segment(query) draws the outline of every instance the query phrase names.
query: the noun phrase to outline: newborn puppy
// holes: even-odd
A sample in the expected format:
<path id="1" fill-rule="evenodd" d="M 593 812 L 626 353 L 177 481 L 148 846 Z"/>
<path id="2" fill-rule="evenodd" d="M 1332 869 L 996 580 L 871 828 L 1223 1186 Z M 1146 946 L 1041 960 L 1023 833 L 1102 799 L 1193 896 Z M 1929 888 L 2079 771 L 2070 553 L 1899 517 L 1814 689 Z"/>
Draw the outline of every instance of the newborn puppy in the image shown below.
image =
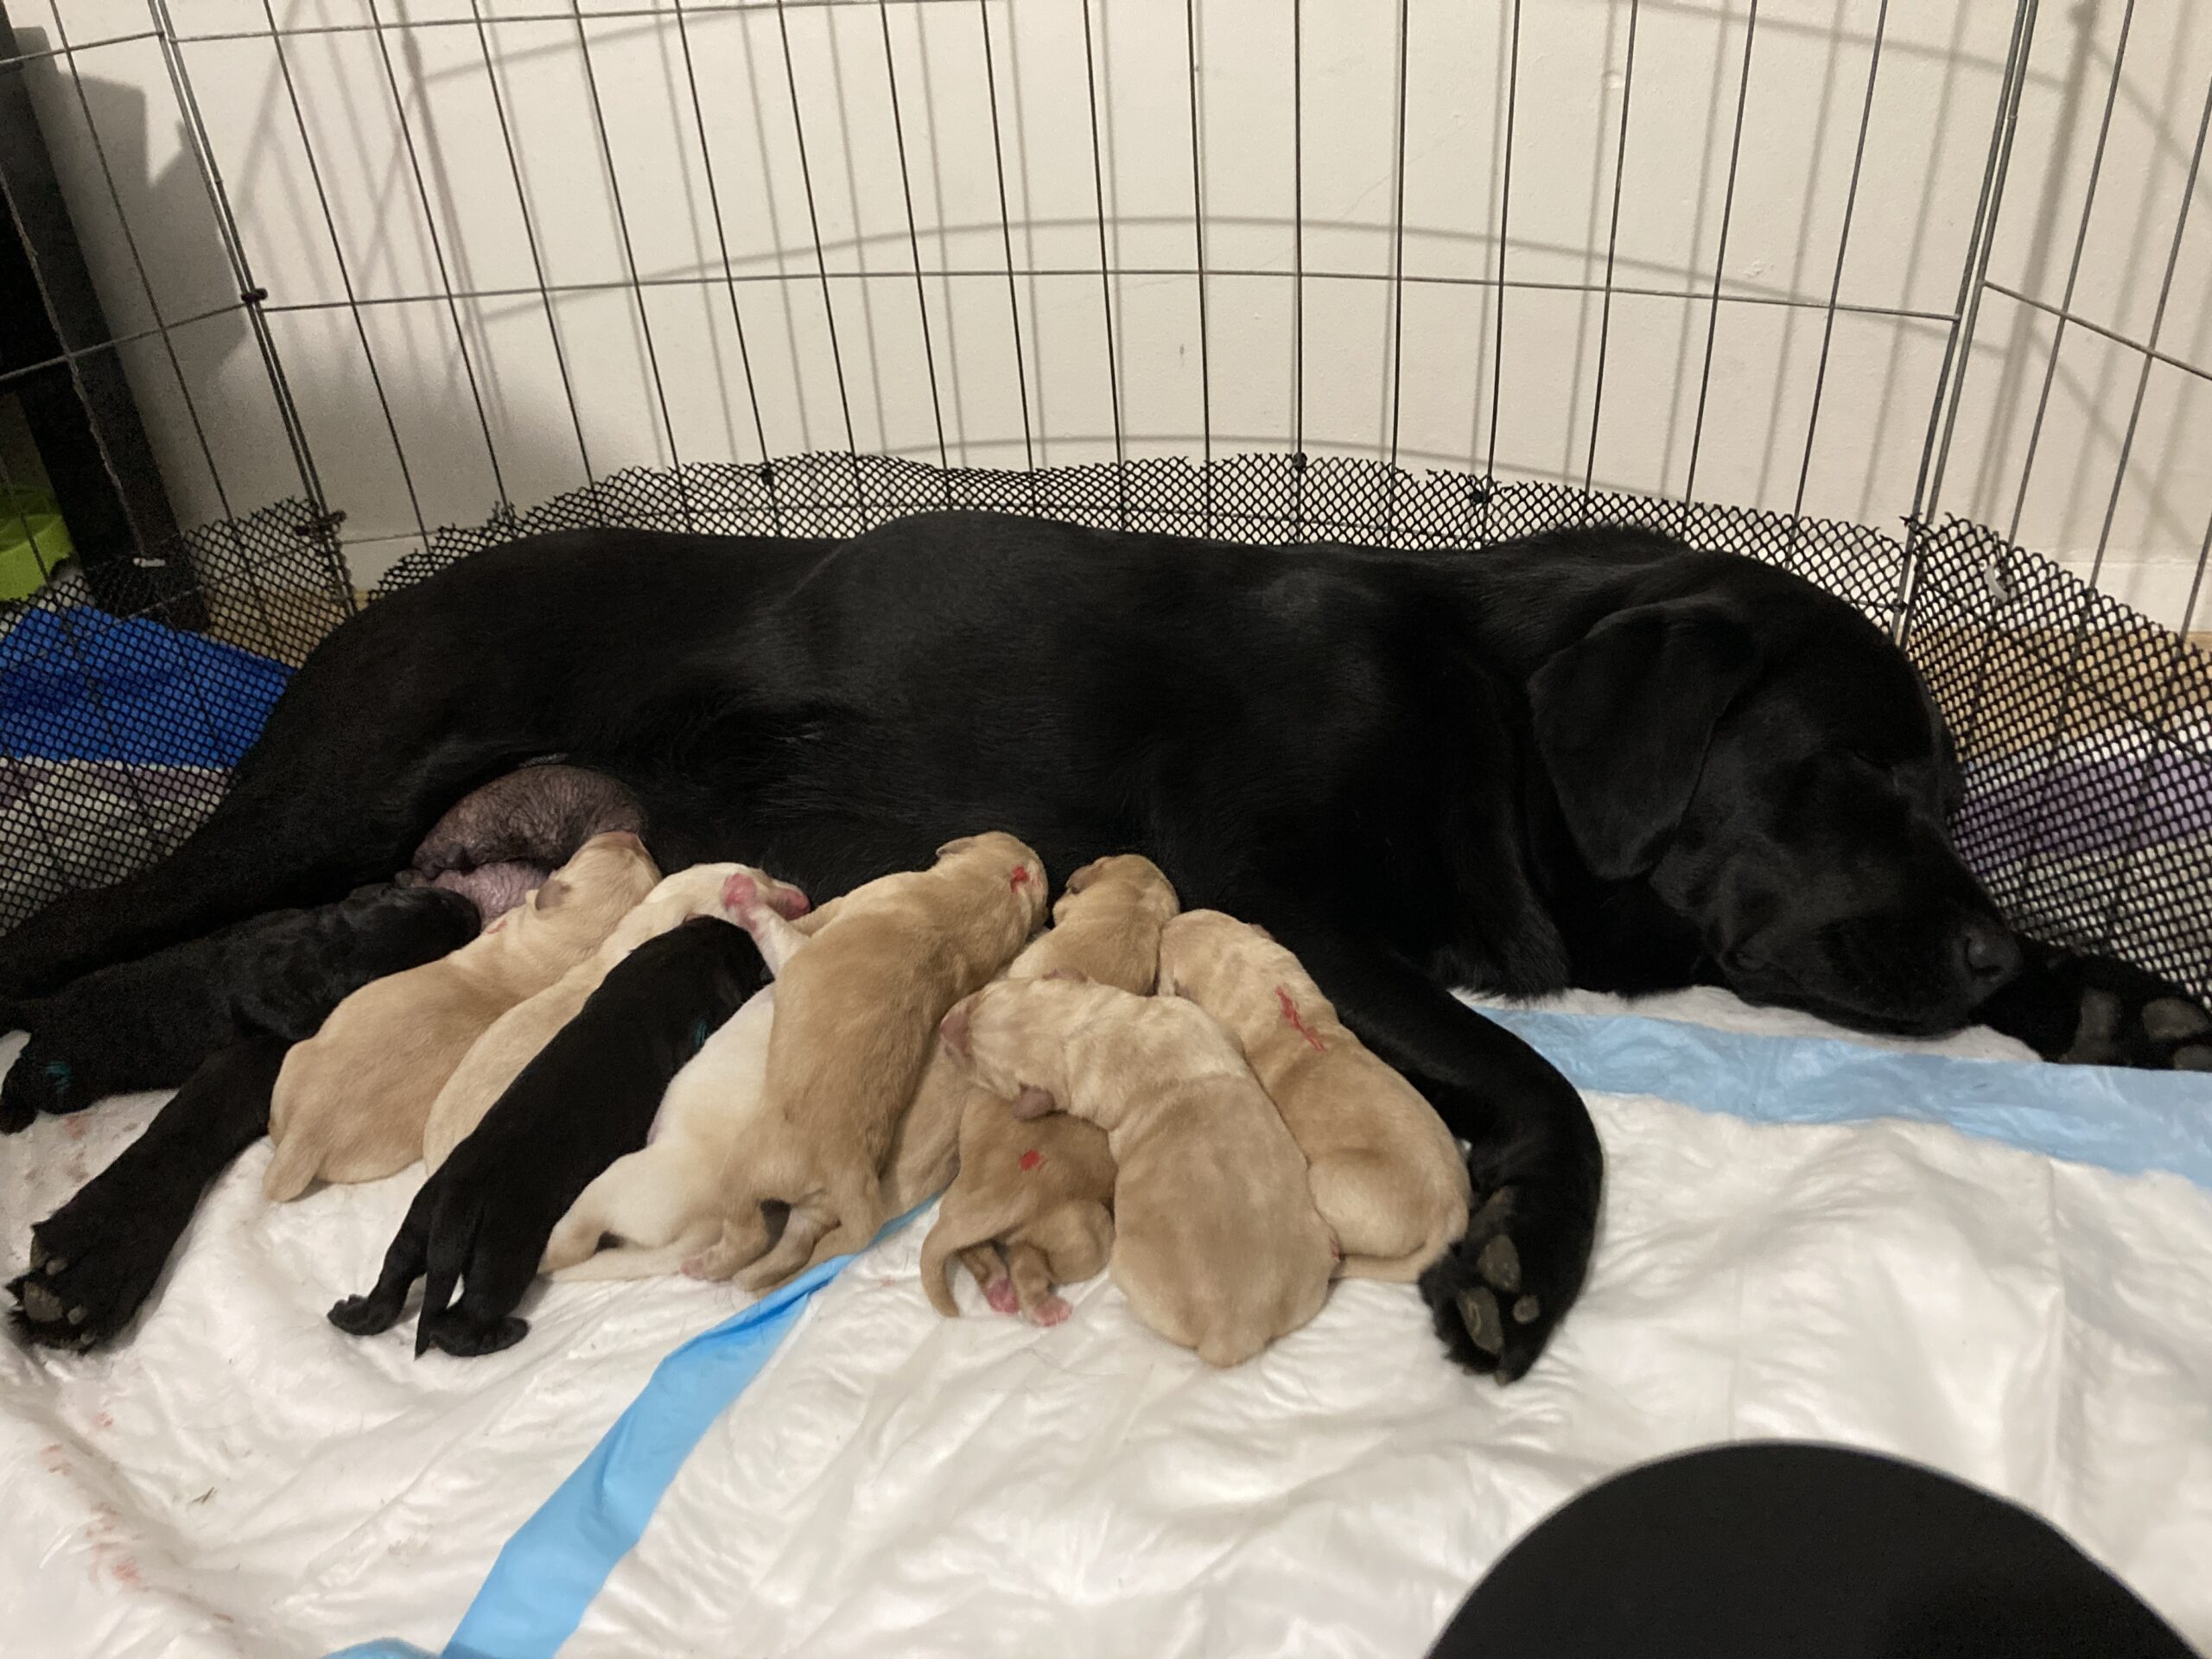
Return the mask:
<path id="1" fill-rule="evenodd" d="M 635 835 L 618 832 L 590 840 L 556 875 L 470 944 L 438 961 L 372 982 L 341 1001 L 315 1036 L 293 1048 L 285 1058 L 271 1103 L 270 1134 L 276 1150 L 264 1176 L 264 1193 L 276 1202 L 297 1198 L 316 1177 L 333 1182 L 367 1181 L 395 1173 L 420 1157 L 427 1115 L 440 1089 L 477 1039 L 505 1011 L 550 984 L 594 948 L 653 883 L 658 873 Z"/>
<path id="2" fill-rule="evenodd" d="M 663 1099 L 645 1148 L 625 1155 L 594 1179 L 555 1229 L 539 1269 L 567 1280 L 637 1278 L 672 1272 L 721 1235 L 725 1177 L 761 1103 L 775 1004 L 774 987 L 758 989 L 675 1077 Z M 783 913 L 804 904 L 804 894 L 742 867 L 736 867 Z M 794 923 L 804 932 L 837 912 L 839 899 Z M 599 1248 L 608 1235 L 621 1242 L 613 1249 Z"/>
<path id="3" fill-rule="evenodd" d="M 1071 978 L 993 984 L 955 1007 L 943 1022 L 942 1039 L 970 1063 L 979 1084 L 1013 1099 L 1015 1116 L 1031 1118 L 1060 1107 L 1104 1128 L 1116 1166 L 1112 1274 L 1141 1319 L 1215 1366 L 1236 1365 L 1312 1319 L 1325 1301 L 1334 1264 L 1331 1236 L 1312 1203 L 1304 1159 L 1230 1033 L 1192 1002 L 1144 996 Z"/>
<path id="4" fill-rule="evenodd" d="M 1105 1134 L 1079 1117 L 1056 1113 L 1027 1122 L 1015 1117 L 1007 1099 L 973 1086 L 966 1091 L 958 1133 L 958 1173 L 922 1250 L 920 1269 L 924 1290 L 940 1314 L 958 1317 L 947 1273 L 955 1253 L 977 1280 L 991 1308 L 1048 1326 L 1065 1321 L 1072 1310 L 1055 1287 L 1090 1279 L 1106 1267 L 1114 1237 L 1111 1203 L 1116 1173 Z"/>
<path id="5" fill-rule="evenodd" d="M 734 921 L 735 909 L 727 894 L 734 878 L 744 875 L 746 897 L 756 895 L 787 918 L 803 917 L 809 908 L 805 893 L 742 865 L 722 863 L 694 866 L 664 878 L 607 932 L 597 949 L 544 988 L 506 1010 L 477 1039 L 437 1093 L 423 1129 L 420 1151 L 428 1167 L 434 1173 L 545 1044 L 581 1009 L 611 968 L 642 943 L 696 916 L 710 915 Z"/>
<path id="6" fill-rule="evenodd" d="M 292 1044 L 312 1035 L 339 1002 L 369 982 L 435 960 L 468 942 L 478 931 L 477 912 L 461 894 L 380 884 L 363 887 L 333 905 L 265 914 L 207 938 L 95 971 L 50 995 L 0 1012 L 0 1029 L 25 1028 L 31 1037 L 0 1084 L 0 1130 L 18 1131 L 39 1111 L 70 1112 L 112 1094 L 181 1085 L 207 1058 L 236 1042 L 266 1034 Z"/>
<path id="7" fill-rule="evenodd" d="M 1045 875 L 1036 853 L 1011 836 L 995 832 L 947 842 L 931 870 L 884 877 L 844 895 L 838 912 L 810 940 L 762 901 L 740 911 L 779 982 L 761 1109 L 724 1192 L 725 1224 L 718 1243 L 685 1265 L 696 1276 L 725 1278 L 742 1268 L 747 1289 L 769 1289 L 822 1257 L 864 1247 L 887 1217 L 880 1173 L 899 1118 L 916 1097 L 937 1023 L 955 1001 L 995 976 L 1036 930 L 1045 911 Z M 772 1237 L 766 1205 L 789 1205 L 780 1237 Z"/>
<path id="8" fill-rule="evenodd" d="M 958 1092 L 958 1171 L 924 1248 L 920 1266 L 925 1290 L 940 1313 L 958 1314 L 945 1272 L 954 1252 L 980 1283 L 990 1306 L 1049 1326 L 1065 1319 L 1071 1309 L 1052 1287 L 1089 1278 L 1104 1268 L 1113 1233 L 1109 1212 L 1116 1173 L 1103 1130 L 1064 1113 L 1027 1122 L 1014 1116 L 1007 1101 L 971 1084 L 961 1062 L 942 1046 L 933 1055 L 914 1109 L 924 1112 L 936 1089 Z M 1053 927 L 1025 949 L 1004 976 L 1013 981 L 1069 974 L 1145 996 L 1153 991 L 1163 927 L 1177 912 L 1178 897 L 1162 873 L 1149 860 L 1133 855 L 1103 858 L 1075 871 L 1053 910 Z"/>
<path id="9" fill-rule="evenodd" d="M 626 787 L 604 773 L 567 764 L 530 764 L 472 791 L 445 813 L 419 846 L 412 861 L 411 876 L 421 881 L 464 893 L 475 902 L 486 924 L 515 905 L 595 835 L 623 831 L 642 836 L 646 825 L 642 805 Z"/>
<path id="10" fill-rule="evenodd" d="M 1412 1283 L 1466 1228 L 1471 1193 L 1465 1169 L 1449 1132 L 1423 1096 L 1345 1027 L 1294 954 L 1261 930 L 1217 910 L 1185 912 L 1166 927 L 1160 949 L 1160 991 L 1191 1000 L 1230 1030 L 1308 1162 L 1312 1197 L 1343 1254 L 1341 1274 Z"/>
<path id="11" fill-rule="evenodd" d="M 428 1272 L 415 1351 L 435 1345 L 461 1357 L 493 1352 L 521 1338 L 528 1325 L 512 1313 L 537 1269 L 553 1227 L 589 1181 L 620 1155 L 643 1145 L 669 1081 L 760 981 L 760 957 L 743 929 L 703 916 L 647 940 L 611 969 L 579 1013 L 554 1036 L 416 1197 L 372 1292 L 336 1304 L 331 1322 L 357 1336 L 383 1332 L 399 1319 L 412 1281 Z"/>

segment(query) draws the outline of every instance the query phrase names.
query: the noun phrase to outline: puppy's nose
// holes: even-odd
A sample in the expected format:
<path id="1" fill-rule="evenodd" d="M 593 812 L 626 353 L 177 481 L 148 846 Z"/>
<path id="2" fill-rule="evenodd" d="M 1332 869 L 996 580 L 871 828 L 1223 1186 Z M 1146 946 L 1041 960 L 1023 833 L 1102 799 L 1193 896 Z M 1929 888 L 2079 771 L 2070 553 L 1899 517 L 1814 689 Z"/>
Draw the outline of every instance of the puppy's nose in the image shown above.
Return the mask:
<path id="1" fill-rule="evenodd" d="M 2017 939 L 2009 928 L 1993 919 L 1974 918 L 1967 922 L 1960 934 L 1958 946 L 1960 960 L 1968 979 L 1986 992 L 1993 990 L 2012 979 L 2021 968 L 2021 951 Z"/>

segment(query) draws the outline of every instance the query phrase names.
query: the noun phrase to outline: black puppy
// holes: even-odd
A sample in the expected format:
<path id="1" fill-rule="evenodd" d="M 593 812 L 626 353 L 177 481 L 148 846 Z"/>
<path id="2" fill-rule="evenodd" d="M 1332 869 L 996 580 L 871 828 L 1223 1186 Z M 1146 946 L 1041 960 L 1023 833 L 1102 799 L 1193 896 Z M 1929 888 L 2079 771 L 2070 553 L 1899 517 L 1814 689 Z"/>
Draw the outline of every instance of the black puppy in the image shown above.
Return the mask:
<path id="1" fill-rule="evenodd" d="M 239 1154 L 266 1133 L 274 1084 L 289 1042 L 283 1037 L 258 1033 L 232 1044 L 202 1063 L 139 1137 L 67 1205 L 33 1228 L 29 1269 L 8 1286 L 20 1304 L 13 1315 L 18 1330 L 33 1341 L 81 1351 L 119 1332 L 149 1294 L 207 1189 Z"/>
<path id="2" fill-rule="evenodd" d="M 264 915 L 206 938 L 97 970 L 49 996 L 0 1009 L 0 1027 L 28 1030 L 30 1038 L 0 1084 L 0 1131 L 20 1132 L 40 1112 L 70 1113 L 110 1095 L 181 1085 L 209 1056 L 251 1036 L 270 1036 L 289 1045 L 312 1035 L 339 1001 L 365 983 L 442 957 L 473 938 L 480 928 L 477 909 L 465 896 L 440 889 L 381 884 L 362 887 L 335 904 Z"/>
<path id="3" fill-rule="evenodd" d="M 717 918 L 702 916 L 646 942 L 615 966 L 572 1020 L 537 1056 L 416 1195 L 371 1293 L 341 1300 L 329 1311 L 330 1321 L 355 1336 L 379 1333 L 398 1321 L 414 1280 L 428 1274 L 415 1348 L 418 1356 L 433 1345 L 463 1357 L 497 1351 L 522 1338 L 529 1325 L 512 1313 L 533 1279 L 552 1230 L 588 1184 L 619 1157 L 644 1147 L 668 1082 L 765 978 L 765 968 L 748 933 Z"/>

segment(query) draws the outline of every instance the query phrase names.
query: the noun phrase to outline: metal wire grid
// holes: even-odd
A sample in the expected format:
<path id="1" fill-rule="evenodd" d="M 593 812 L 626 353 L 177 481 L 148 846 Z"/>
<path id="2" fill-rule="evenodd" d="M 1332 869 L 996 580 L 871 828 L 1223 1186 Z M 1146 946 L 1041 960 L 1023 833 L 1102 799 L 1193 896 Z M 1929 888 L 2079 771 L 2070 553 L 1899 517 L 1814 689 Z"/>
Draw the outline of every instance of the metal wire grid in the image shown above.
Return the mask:
<path id="1" fill-rule="evenodd" d="M 247 319 L 300 483 L 297 499 L 240 514 L 203 434 L 197 448 L 225 514 L 189 537 L 203 587 L 237 619 L 230 637 L 293 661 L 353 605 L 340 557 L 342 515 L 326 496 L 268 319 L 293 312 L 346 315 L 421 544 L 385 579 L 387 590 L 522 530 L 608 523 L 758 533 L 849 533 L 920 507 L 981 505 L 1105 525 L 1268 540 L 1315 538 L 1465 550 L 1565 523 L 1635 522 L 1791 567 L 1843 595 L 1908 641 L 1977 761 L 1961 838 L 2019 913 L 2082 943 L 2110 944 L 2202 990 L 2212 988 L 2205 941 L 2153 925 L 2160 916 L 2206 911 L 2212 864 L 2133 844 L 2165 830 L 2204 740 L 2190 718 L 2205 702 L 2202 655 L 2016 546 L 2018 502 L 2007 535 L 1938 522 L 1983 297 L 1993 292 L 2127 347 L 2142 357 L 2129 445 L 2153 363 L 2212 380 L 2152 336 L 2138 342 L 2075 312 L 2075 289 L 2136 4 L 2127 0 L 2066 289 L 2055 304 L 2023 294 L 1989 274 L 2037 21 L 2037 0 L 2017 5 L 1956 300 L 1948 310 L 1852 303 L 1842 291 L 1891 8 L 1882 0 L 1859 94 L 1849 181 L 1824 297 L 1734 291 L 1723 285 L 1761 16 L 1750 0 L 1732 113 L 1726 174 L 1710 281 L 1667 287 L 1618 280 L 1621 186 L 1630 150 L 1641 0 L 1629 0 L 1602 279 L 1580 283 L 1522 276 L 1511 266 L 1521 57 L 1535 9 L 1506 0 L 1509 46 L 1494 257 L 1482 275 L 1427 275 L 1403 269 L 1408 0 L 1395 7 L 1393 73 L 1396 185 L 1389 269 L 1378 273 L 1308 265 L 1303 0 L 1291 4 L 1293 225 L 1289 273 L 1209 260 L 1196 0 L 1186 0 L 1182 46 L 1190 90 L 1191 264 L 1118 264 L 1109 246 L 1092 0 L 1082 6 L 1097 260 L 1085 268 L 1017 262 L 1000 111 L 1002 51 L 988 0 L 971 6 L 989 103 L 1001 266 L 925 269 L 890 23 L 893 7 L 968 10 L 970 0 L 672 0 L 671 6 L 505 12 L 414 19 L 368 10 L 360 22 L 282 25 L 266 0 L 259 29 L 185 32 L 164 0 L 147 0 L 149 29 L 0 59 L 0 73 L 51 60 L 84 101 L 80 59 L 124 42 L 157 41 L 238 295 L 234 307 L 164 318 L 142 262 L 135 272 L 154 325 L 108 340 L 64 340 L 63 361 L 157 338 L 195 431 L 200 419 L 172 336 L 233 311 Z M 824 249 L 787 12 L 873 9 L 880 23 L 938 466 L 859 453 L 832 288 L 884 274 L 833 269 Z M 806 279 L 734 268 L 690 33 L 703 15 L 773 11 L 845 447 L 837 454 L 771 457 L 746 324 L 748 289 Z M 1940 324 L 1946 342 L 1905 537 L 1803 513 L 1838 316 Z M 340 33 L 373 38 L 439 283 L 429 291 L 372 295 L 357 287 L 286 50 L 289 41 Z M 287 301 L 257 285 L 191 79 L 188 49 L 245 39 L 272 48 L 344 297 Z M 528 286 L 464 287 L 453 282 L 389 42 L 403 31 L 467 29 L 482 66 L 535 280 Z M 721 269 L 673 276 L 640 270 L 594 61 L 593 26 L 626 17 L 673 32 L 700 150 Z M 588 118 L 613 194 L 620 280 L 550 282 L 493 44 L 500 27 L 525 22 L 571 27 Z M 1779 306 L 1821 315 L 1821 346 L 1792 512 L 1762 512 L 1695 499 L 1722 308 Z M 1596 475 L 1615 297 L 1667 298 L 1699 306 L 1706 323 L 1684 489 L 1673 499 L 1602 489 Z M 365 315 L 389 306 L 435 307 L 448 321 L 499 505 L 482 525 L 434 529 L 426 519 Z M 1597 369 L 1580 486 L 1500 478 L 1503 349 L 1515 295 L 1592 295 L 1599 303 Z M 1405 289 L 1425 283 L 1481 291 L 1493 343 L 1478 468 L 1416 474 L 1398 465 Z M 460 306 L 520 297 L 542 308 L 575 450 L 581 487 L 531 507 L 511 499 Z M 1017 286 L 1032 276 L 1096 274 L 1116 464 L 1041 467 Z M 1376 461 L 1307 453 L 1306 292 L 1322 282 L 1386 283 L 1391 304 L 1389 452 Z M 1004 281 L 1025 465 L 1001 471 L 951 467 L 925 280 Z M 1115 283 L 1147 276 L 1192 280 L 1202 414 L 1198 462 L 1129 458 L 1115 329 Z M 1207 308 L 1210 283 L 1264 276 L 1292 286 L 1292 416 L 1287 453 L 1217 454 Z M 707 461 L 681 453 L 645 297 L 659 287 L 718 288 L 726 296 L 760 461 Z M 627 294 L 643 343 L 667 467 L 604 472 L 595 466 L 554 302 L 588 291 Z M 28 817 L 48 876 L 0 897 L 0 922 L 12 923 L 52 893 L 119 876 L 162 849 L 178 829 L 148 803 L 129 826 L 73 822 L 60 797 L 70 785 L 3 760 L 16 818 Z M 2052 779 L 2117 756 L 2097 823 L 2130 825 L 2121 856 L 2083 860 L 2059 784 L 2037 797 L 2025 829 L 1982 830 L 2024 770 Z M 2110 636 L 2126 636 L 2164 676 L 2100 690 Z M 2009 578 L 2001 589 L 1958 574 L 1965 541 L 1986 566 L 1993 539 Z M 2058 359 L 2054 338 L 2018 499 L 2024 501 Z M 2046 671 L 2056 700 L 2011 695 L 2024 652 Z M 2205 134 L 2201 127 L 2164 274 L 2170 289 Z M 109 204 L 129 238 L 128 213 L 109 174 Z M 86 709 L 99 719 L 102 688 L 86 680 Z M 2130 458 L 2124 444 L 2112 497 L 2117 502 Z"/>

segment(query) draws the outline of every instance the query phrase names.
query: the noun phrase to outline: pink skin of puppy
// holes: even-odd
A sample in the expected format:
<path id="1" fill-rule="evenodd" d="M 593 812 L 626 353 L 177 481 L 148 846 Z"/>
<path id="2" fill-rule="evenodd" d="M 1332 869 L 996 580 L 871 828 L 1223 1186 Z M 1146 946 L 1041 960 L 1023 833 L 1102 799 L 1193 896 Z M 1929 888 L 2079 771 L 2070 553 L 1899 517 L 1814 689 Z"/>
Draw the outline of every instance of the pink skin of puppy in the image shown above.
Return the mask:
<path id="1" fill-rule="evenodd" d="M 1143 996 L 1071 977 L 994 983 L 953 1007 L 940 1027 L 942 1041 L 969 1064 L 981 1087 L 1008 1096 L 1019 1118 L 1065 1109 L 1105 1129 L 1116 1171 L 1110 1271 L 1139 1319 L 1213 1366 L 1236 1365 L 1310 1320 L 1325 1303 L 1335 1264 L 1335 1246 L 1311 1198 L 1306 1161 L 1230 1034 L 1193 1002 Z"/>

